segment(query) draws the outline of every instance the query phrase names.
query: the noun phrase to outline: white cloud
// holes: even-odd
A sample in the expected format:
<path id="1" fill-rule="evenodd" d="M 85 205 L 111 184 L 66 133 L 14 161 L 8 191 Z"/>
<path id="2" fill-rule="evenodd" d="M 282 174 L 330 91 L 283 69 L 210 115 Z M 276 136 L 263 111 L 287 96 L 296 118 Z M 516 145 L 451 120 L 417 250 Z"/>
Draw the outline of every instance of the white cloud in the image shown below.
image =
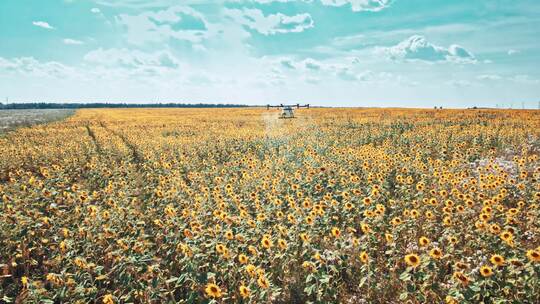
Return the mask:
<path id="1" fill-rule="evenodd" d="M 520 52 L 517 50 L 512 49 L 508 50 L 507 54 L 511 56 L 512 55 L 517 54 Z"/>
<path id="2" fill-rule="evenodd" d="M 474 55 L 463 47 L 454 44 L 447 48 L 435 45 L 428 42 L 425 37 L 418 35 L 414 35 L 392 47 L 382 48 L 376 49 L 376 52 L 382 52 L 392 59 L 397 60 L 418 60 L 430 62 L 444 61 L 448 61 L 464 63 L 475 63 L 476 59 Z"/>
<path id="3" fill-rule="evenodd" d="M 58 62 L 52 61 L 43 63 L 38 61 L 33 57 L 20 57 L 11 59 L 7 59 L 0 57 L 0 71 L 4 71 L 9 74 L 19 74 L 27 76 L 54 78 L 65 78 L 73 75 L 74 69 Z"/>
<path id="4" fill-rule="evenodd" d="M 51 30 L 55 28 L 53 27 L 48 23 L 43 21 L 33 21 L 32 24 L 39 27 L 47 29 L 51 29 Z"/>
<path id="5" fill-rule="evenodd" d="M 255 9 L 225 9 L 224 14 L 237 23 L 243 25 L 264 35 L 271 35 L 281 33 L 301 32 L 314 26 L 314 22 L 310 15 L 306 13 L 290 16 L 282 14 L 283 13 L 272 14 L 265 16 L 261 10 Z"/>
<path id="6" fill-rule="evenodd" d="M 90 10 L 90 11 L 95 14 L 97 14 L 101 13 L 101 10 L 98 8 L 95 7 Z"/>
<path id="7" fill-rule="evenodd" d="M 163 10 L 154 12 L 150 11 L 137 15 L 120 14 L 115 20 L 126 28 L 127 41 L 132 44 L 141 45 L 150 42 L 158 43 L 171 39 L 175 39 L 189 41 L 193 43 L 199 43 L 208 37 L 208 23 L 202 14 L 195 10 L 189 7 L 179 6 L 173 6 Z M 200 28 L 194 28 L 182 24 L 181 22 L 189 18 L 191 22 L 197 22 Z"/>
<path id="8" fill-rule="evenodd" d="M 320 0 L 323 5 L 340 7 L 346 5 L 350 5 L 353 12 L 357 12 L 364 11 L 371 11 L 376 12 L 384 9 L 388 7 L 392 4 L 393 0 Z"/>
<path id="9" fill-rule="evenodd" d="M 84 42 L 79 40 L 71 39 L 67 38 L 63 40 L 63 43 L 69 45 L 80 45 L 84 44 Z"/>
<path id="10" fill-rule="evenodd" d="M 136 50 L 130 50 L 125 48 L 121 49 L 105 49 L 99 48 L 88 53 L 84 56 L 84 60 L 89 63 L 109 67 L 124 68 L 128 69 L 147 68 L 151 67 L 158 68 L 175 69 L 180 66 L 180 61 L 168 51 L 160 51 L 152 53 L 147 53 Z"/>
<path id="11" fill-rule="evenodd" d="M 446 84 L 450 86 L 457 87 L 469 87 L 473 85 L 473 83 L 467 80 L 462 80 L 462 79 L 460 80 L 452 80 L 446 81 Z"/>
<path id="12" fill-rule="evenodd" d="M 517 83 L 526 84 L 540 84 L 540 79 L 536 79 L 531 77 L 531 76 L 523 74 L 518 74 L 520 75 L 516 75 L 509 78 L 509 80 Z"/>
<path id="13" fill-rule="evenodd" d="M 481 80 L 494 81 L 501 80 L 502 78 L 501 76 L 493 74 L 483 74 L 485 75 L 481 75 L 477 76 L 477 79 Z"/>

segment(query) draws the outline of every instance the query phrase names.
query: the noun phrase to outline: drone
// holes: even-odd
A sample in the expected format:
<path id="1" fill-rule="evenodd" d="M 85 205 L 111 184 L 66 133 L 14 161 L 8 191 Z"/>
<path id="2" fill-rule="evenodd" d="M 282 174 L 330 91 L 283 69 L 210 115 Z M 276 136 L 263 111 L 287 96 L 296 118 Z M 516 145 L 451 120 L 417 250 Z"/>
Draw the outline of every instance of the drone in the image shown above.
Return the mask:
<path id="1" fill-rule="evenodd" d="M 279 117 L 279 118 L 284 119 L 295 118 L 294 113 L 294 108 L 298 109 L 303 108 L 307 108 L 308 110 L 310 106 L 309 104 L 303 105 L 298 104 L 294 105 L 287 105 L 281 104 L 279 105 L 267 105 L 267 111 L 271 108 L 279 108 L 281 109 L 281 113 Z"/>

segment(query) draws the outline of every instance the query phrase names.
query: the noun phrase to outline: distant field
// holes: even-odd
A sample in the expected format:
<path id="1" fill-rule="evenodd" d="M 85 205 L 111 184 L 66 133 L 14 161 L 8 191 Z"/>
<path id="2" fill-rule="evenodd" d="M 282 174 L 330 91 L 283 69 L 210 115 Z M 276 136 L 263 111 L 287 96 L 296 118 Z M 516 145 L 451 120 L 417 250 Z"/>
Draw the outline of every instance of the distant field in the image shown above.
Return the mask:
<path id="1" fill-rule="evenodd" d="M 0 110 L 0 134 L 18 127 L 30 126 L 32 125 L 44 123 L 62 119 L 73 114 L 75 110 L 67 109 L 48 109 L 44 110 Z"/>

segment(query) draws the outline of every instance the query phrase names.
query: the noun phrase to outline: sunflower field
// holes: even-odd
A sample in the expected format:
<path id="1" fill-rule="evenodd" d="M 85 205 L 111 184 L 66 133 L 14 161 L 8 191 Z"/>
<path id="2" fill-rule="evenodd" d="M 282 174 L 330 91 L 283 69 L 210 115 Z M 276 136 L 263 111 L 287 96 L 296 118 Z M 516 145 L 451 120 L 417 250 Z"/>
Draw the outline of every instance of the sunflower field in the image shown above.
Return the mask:
<path id="1" fill-rule="evenodd" d="M 278 112 L 259 108 L 228 109 L 85 109 L 64 120 L 15 130 L 0 137 L 0 302 L 13 303 L 456 303 L 540 303 L 540 111 L 512 110 L 333 109 L 299 109 L 296 119 L 277 119 Z"/>

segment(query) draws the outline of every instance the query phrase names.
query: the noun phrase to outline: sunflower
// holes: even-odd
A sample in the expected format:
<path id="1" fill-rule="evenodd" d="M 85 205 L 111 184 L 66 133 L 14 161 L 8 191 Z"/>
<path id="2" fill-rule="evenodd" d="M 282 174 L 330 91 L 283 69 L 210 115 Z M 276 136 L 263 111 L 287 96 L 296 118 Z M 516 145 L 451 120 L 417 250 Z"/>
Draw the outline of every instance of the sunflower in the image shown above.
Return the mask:
<path id="1" fill-rule="evenodd" d="M 494 224 L 490 225 L 490 229 L 489 227 L 491 233 L 495 234 L 499 234 L 501 231 L 501 230 L 500 226 L 496 224 Z"/>
<path id="2" fill-rule="evenodd" d="M 334 226 L 331 230 L 332 237 L 333 235 L 336 239 L 337 238 L 340 236 L 341 232 L 339 228 L 335 227 Z"/>
<path id="3" fill-rule="evenodd" d="M 485 265 L 480 268 L 480 274 L 484 277 L 489 277 L 494 274 L 492 268 L 486 265 Z"/>
<path id="4" fill-rule="evenodd" d="M 311 272 L 315 272 L 316 268 L 315 264 L 309 261 L 305 261 L 302 263 L 302 267 L 307 270 Z"/>
<path id="5" fill-rule="evenodd" d="M 359 257 L 361 262 L 365 264 L 367 264 L 369 260 L 369 256 L 368 256 L 367 252 L 363 251 L 364 252 L 361 252 Z"/>
<path id="6" fill-rule="evenodd" d="M 418 255 L 414 254 L 409 254 L 404 257 L 406 264 L 408 265 L 415 268 L 416 267 L 420 264 L 420 259 Z"/>
<path id="7" fill-rule="evenodd" d="M 241 297 L 244 298 L 244 299 L 249 297 L 250 293 L 250 289 L 244 285 L 242 284 L 239 288 L 239 292 Z"/>
<path id="8" fill-rule="evenodd" d="M 508 261 L 510 262 L 509 263 L 513 265 L 513 266 L 520 267 L 524 265 L 522 262 L 517 259 L 512 259 Z"/>
<path id="9" fill-rule="evenodd" d="M 505 260 L 503 256 L 496 254 L 495 254 L 491 256 L 490 260 L 492 264 L 499 266 L 503 266 L 505 264 Z"/>
<path id="10" fill-rule="evenodd" d="M 314 222 L 313 217 L 311 216 L 307 216 L 305 220 L 308 225 L 312 225 Z"/>
<path id="11" fill-rule="evenodd" d="M 216 246 L 216 250 L 217 252 L 222 254 L 223 253 L 225 252 L 226 248 L 223 244 L 217 244 Z"/>
<path id="12" fill-rule="evenodd" d="M 500 234 L 500 237 L 503 241 L 508 242 L 512 240 L 513 238 L 513 234 L 509 231 L 505 231 Z"/>
<path id="13" fill-rule="evenodd" d="M 370 226 L 369 225 L 365 223 L 361 223 L 361 229 L 364 234 L 368 234 L 371 230 Z"/>
<path id="14" fill-rule="evenodd" d="M 209 283 L 206 285 L 205 292 L 208 298 L 209 297 L 214 298 L 218 298 L 222 297 L 222 292 L 220 288 L 215 284 L 213 283 Z"/>
<path id="15" fill-rule="evenodd" d="M 309 242 L 309 236 L 305 233 L 301 233 L 300 236 L 301 240 L 306 243 Z"/>
<path id="16" fill-rule="evenodd" d="M 104 304 L 114 304 L 113 295 L 109 294 L 108 294 L 103 297 L 102 302 Z"/>
<path id="17" fill-rule="evenodd" d="M 430 250 L 429 255 L 435 259 L 440 259 L 442 255 L 442 251 L 438 248 L 434 248 Z"/>
<path id="18" fill-rule="evenodd" d="M 391 220 L 391 224 L 395 226 L 400 225 L 402 222 L 401 218 L 397 217 L 395 217 Z"/>
<path id="19" fill-rule="evenodd" d="M 254 277 L 256 274 L 256 266 L 252 265 L 254 264 L 250 264 L 248 265 L 247 265 L 245 269 L 246 269 L 246 271 L 250 276 Z"/>
<path id="20" fill-rule="evenodd" d="M 22 276 L 21 279 L 21 283 L 23 287 L 23 288 L 27 288 L 28 286 L 28 277 L 26 276 Z"/>
<path id="21" fill-rule="evenodd" d="M 364 205 L 368 206 L 369 205 L 371 204 L 371 198 L 369 197 L 365 197 L 363 200 Z"/>
<path id="22" fill-rule="evenodd" d="M 284 250 L 285 249 L 287 248 L 287 242 L 283 239 L 279 239 L 278 242 L 279 247 Z"/>
<path id="23" fill-rule="evenodd" d="M 466 275 L 461 272 L 454 272 L 453 277 L 454 278 L 458 280 L 461 284 L 466 285 L 470 282 L 470 280 Z"/>
<path id="24" fill-rule="evenodd" d="M 430 242 L 430 240 L 426 237 L 423 236 L 419 238 L 419 245 L 423 247 L 428 245 Z"/>
<path id="25" fill-rule="evenodd" d="M 261 244 L 263 248 L 267 249 L 271 248 L 273 244 L 272 245 L 272 241 L 269 238 L 265 237 L 263 237 L 261 241 Z"/>
<path id="26" fill-rule="evenodd" d="M 537 250 L 532 250 L 532 249 L 527 251 L 526 255 L 530 261 L 536 262 L 540 262 L 540 252 Z"/>
<path id="27" fill-rule="evenodd" d="M 246 264 L 248 261 L 249 260 L 247 256 L 243 254 L 240 254 L 238 257 L 238 261 L 242 264 Z"/>
<path id="28" fill-rule="evenodd" d="M 257 281 L 257 283 L 260 287 L 264 289 L 268 289 L 270 284 L 269 282 L 264 275 L 260 275 Z"/>

